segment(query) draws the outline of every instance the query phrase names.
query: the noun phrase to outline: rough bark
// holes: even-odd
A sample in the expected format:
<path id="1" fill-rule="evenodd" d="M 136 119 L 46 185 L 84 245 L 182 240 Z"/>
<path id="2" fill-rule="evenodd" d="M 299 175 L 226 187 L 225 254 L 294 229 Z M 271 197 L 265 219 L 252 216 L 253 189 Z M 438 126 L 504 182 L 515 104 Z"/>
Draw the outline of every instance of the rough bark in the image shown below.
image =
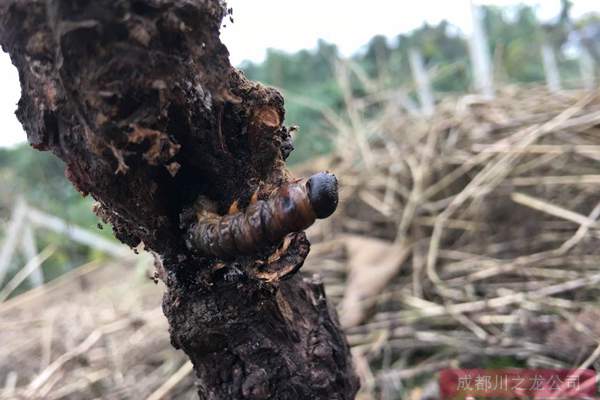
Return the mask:
<path id="1" fill-rule="evenodd" d="M 358 387 L 349 351 L 333 310 L 328 305 L 322 284 L 296 274 L 310 249 L 304 233 L 291 234 L 283 247 L 274 246 L 228 260 L 218 260 L 189 250 L 184 240 L 199 197 L 206 199 L 223 215 L 235 200 L 243 209 L 256 191 L 261 199 L 291 179 L 283 162 L 293 148 L 284 121 L 283 99 L 277 91 L 250 81 L 229 64 L 227 51 L 219 39 L 219 28 L 228 11 L 219 0 L 3 0 L 0 5 L 0 42 L 18 68 L 23 93 L 16 112 L 34 148 L 51 151 L 66 163 L 66 175 L 80 192 L 98 201 L 97 214 L 113 226 L 116 237 L 132 247 L 142 243 L 158 256 L 160 275 L 167 287 L 162 306 L 170 325 L 172 344 L 190 356 L 199 380 L 198 393 L 202 399 L 352 399 Z"/>

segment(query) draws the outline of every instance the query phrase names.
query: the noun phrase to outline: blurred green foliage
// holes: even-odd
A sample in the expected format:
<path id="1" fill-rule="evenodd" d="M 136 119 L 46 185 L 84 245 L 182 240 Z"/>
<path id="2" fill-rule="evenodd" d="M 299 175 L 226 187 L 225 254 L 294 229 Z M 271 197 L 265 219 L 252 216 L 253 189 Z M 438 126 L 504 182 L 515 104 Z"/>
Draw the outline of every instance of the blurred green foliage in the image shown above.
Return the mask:
<path id="1" fill-rule="evenodd" d="M 341 58 L 336 45 L 320 41 L 316 48 L 291 54 L 276 50 L 269 50 L 263 63 L 244 62 L 240 67 L 249 78 L 276 87 L 282 91 L 286 100 L 286 124 L 299 125 L 301 130 L 295 143 L 296 150 L 292 155 L 290 163 L 304 161 L 331 149 L 329 127 L 320 111 L 325 108 L 343 114 L 344 101 L 336 81 L 335 64 Z M 376 83 L 380 90 L 403 88 L 408 95 L 414 97 L 413 80 L 408 58 L 409 48 L 416 48 L 420 50 L 429 71 L 434 91 L 438 97 L 453 93 L 464 93 L 471 90 L 471 75 L 468 45 L 465 37 L 459 29 L 445 20 L 436 25 L 425 24 L 412 32 L 401 34 L 392 40 L 382 36 L 376 36 L 359 52 L 351 57 L 351 61 Z M 564 87 L 571 87 L 578 84 L 580 74 L 578 60 L 567 56 L 561 51 L 572 29 L 590 23 L 597 23 L 597 18 L 588 16 L 579 21 L 570 21 L 569 16 L 571 1 L 563 0 L 563 12 L 552 21 L 542 25 L 537 19 L 535 8 L 530 6 L 501 7 L 483 6 L 483 23 L 487 36 L 494 65 L 495 79 L 498 84 L 517 83 L 543 83 L 545 78 L 541 54 L 541 43 L 549 43 L 555 50 Z M 359 97 L 363 88 L 358 83 L 352 88 Z"/>
<path id="2" fill-rule="evenodd" d="M 0 217 L 1 221 L 9 221 L 15 204 L 19 197 L 24 198 L 27 204 L 108 238 L 113 238 L 110 229 L 98 230 L 98 218 L 91 212 L 92 199 L 83 197 L 75 191 L 64 175 L 64 164 L 51 153 L 36 151 L 24 144 L 11 149 L 0 149 Z M 104 257 L 98 251 L 76 243 L 66 237 L 39 227 L 34 233 L 39 251 L 51 244 L 56 246 L 57 250 L 43 265 L 45 279 L 50 280 L 89 260 Z M 23 266 L 27 261 L 18 251 L 10 264 L 15 267 Z M 28 288 L 28 282 L 25 282 L 16 293 Z M 16 271 L 14 267 L 5 279 L 10 279 Z M 4 229 L 0 229 L 0 245 L 3 241 Z"/>

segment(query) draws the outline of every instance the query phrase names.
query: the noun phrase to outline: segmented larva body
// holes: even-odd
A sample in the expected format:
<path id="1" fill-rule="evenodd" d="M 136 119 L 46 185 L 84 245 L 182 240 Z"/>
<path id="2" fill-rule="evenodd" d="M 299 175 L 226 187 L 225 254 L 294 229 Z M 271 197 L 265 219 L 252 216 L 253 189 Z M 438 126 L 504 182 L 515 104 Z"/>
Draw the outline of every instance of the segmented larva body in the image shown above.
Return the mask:
<path id="1" fill-rule="evenodd" d="M 335 211 L 338 201 L 338 189 L 337 180 L 333 174 L 323 172 L 311 176 L 308 180 L 287 184 L 279 188 L 269 199 L 256 201 L 248 206 L 245 211 L 222 216 L 210 213 L 206 213 L 200 216 L 198 222 L 191 227 L 189 233 L 188 247 L 201 253 L 220 258 L 231 258 L 237 255 L 251 254 L 264 247 L 278 243 L 289 233 L 302 231 L 312 225 L 316 219 L 326 218 Z"/>

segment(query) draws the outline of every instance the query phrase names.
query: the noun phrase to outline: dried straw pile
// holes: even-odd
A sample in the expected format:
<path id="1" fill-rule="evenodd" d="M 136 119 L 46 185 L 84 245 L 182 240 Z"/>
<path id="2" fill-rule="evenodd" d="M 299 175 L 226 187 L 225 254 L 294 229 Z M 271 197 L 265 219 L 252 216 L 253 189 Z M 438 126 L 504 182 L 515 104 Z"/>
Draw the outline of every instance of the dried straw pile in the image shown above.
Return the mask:
<path id="1" fill-rule="evenodd" d="M 314 247 L 312 263 L 320 265 L 331 295 L 339 302 L 340 317 L 356 357 L 365 395 L 377 393 L 377 398 L 420 398 L 420 388 L 412 393 L 405 388 L 445 367 L 479 367 L 508 366 L 567 367 L 592 365 L 600 355 L 600 221 L 600 97 L 581 92 L 552 95 L 539 88 L 505 89 L 494 102 L 471 96 L 441 103 L 435 116 L 428 120 L 409 117 L 392 101 L 385 101 L 382 112 L 369 119 L 374 103 L 347 96 L 347 116 L 331 120 L 342 135 L 338 136 L 338 158 L 324 162 L 342 181 L 342 209 L 329 221 L 311 232 L 322 241 Z"/>
<path id="2" fill-rule="evenodd" d="M 341 116 L 323 111 L 336 132 L 337 153 L 299 170 L 298 175 L 324 169 L 335 171 L 342 184 L 340 209 L 333 217 L 308 230 L 315 245 L 302 271 L 321 274 L 330 298 L 337 304 L 356 358 L 356 367 L 363 380 L 362 399 L 424 398 L 421 390 L 440 368 L 452 366 L 480 367 L 509 366 L 571 367 L 593 365 L 600 354 L 600 314 L 596 304 L 600 294 L 600 165 L 600 99 L 584 93 L 549 94 L 538 88 L 504 90 L 494 102 L 472 97 L 442 101 L 435 116 L 425 119 L 409 115 L 397 96 L 386 94 L 354 98 L 345 84 L 347 113 Z M 127 399 L 152 398 L 189 398 L 194 391 L 191 370 L 181 353 L 169 347 L 166 323 L 159 307 L 162 287 L 138 280 L 131 265 L 83 269 L 49 286 L 0 304 L 0 398 L 86 399 L 91 398 Z"/>
<path id="3" fill-rule="evenodd" d="M 143 266 L 137 267 L 131 263 L 103 265 L 91 263 L 46 285 L 0 304 L 0 399 L 150 399 L 159 400 L 164 388 L 174 398 L 192 398 L 195 392 L 190 365 L 183 354 L 170 347 L 166 321 L 160 308 L 162 289 L 144 276 Z"/>

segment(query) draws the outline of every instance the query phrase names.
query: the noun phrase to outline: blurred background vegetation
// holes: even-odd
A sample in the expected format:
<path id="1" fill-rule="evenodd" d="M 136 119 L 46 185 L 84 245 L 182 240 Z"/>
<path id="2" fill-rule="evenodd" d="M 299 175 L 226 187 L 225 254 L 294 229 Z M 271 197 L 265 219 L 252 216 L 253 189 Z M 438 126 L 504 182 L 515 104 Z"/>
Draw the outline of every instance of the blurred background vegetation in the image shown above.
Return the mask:
<path id="1" fill-rule="evenodd" d="M 240 67 L 249 78 L 281 89 L 286 99 L 286 122 L 288 126 L 297 125 L 301 128 L 295 139 L 295 149 L 290 159 L 292 165 L 331 151 L 333 145 L 330 126 L 322 114 L 324 109 L 341 115 L 345 112 L 343 94 L 337 79 L 336 63 L 341 56 L 335 44 L 320 41 L 315 49 L 300 51 L 292 54 L 271 49 L 262 63 L 244 62 Z M 553 21 L 542 25 L 537 19 L 535 9 L 525 5 L 503 8 L 488 6 L 482 7 L 484 26 L 487 33 L 494 66 L 494 80 L 498 86 L 512 83 L 527 84 L 544 82 L 545 76 L 539 48 L 542 43 L 549 43 L 556 51 L 561 78 L 565 88 L 579 85 L 580 75 L 577 52 L 571 50 L 572 32 L 600 24 L 598 15 L 589 15 L 577 21 L 569 19 L 570 2 L 563 0 L 562 13 Z M 377 35 L 348 61 L 361 73 L 353 74 L 354 81 L 362 72 L 367 80 L 375 82 L 381 90 L 402 90 L 408 98 L 417 101 L 408 55 L 409 48 L 419 48 L 429 73 L 436 98 L 467 93 L 473 90 L 467 39 L 459 29 L 446 21 L 435 25 L 426 24 L 411 32 L 401 34 L 392 39 Z M 51 154 L 33 150 L 25 144 L 14 148 L 0 150 L 0 222 L 0 235 L 4 235 L 6 225 L 16 201 L 21 195 L 31 205 L 91 231 L 112 239 L 111 229 L 99 229 L 97 218 L 91 211 L 92 199 L 81 197 L 64 177 L 64 165 Z M 40 249 L 50 243 L 57 243 L 59 250 L 44 265 L 45 279 L 49 280 L 72 268 L 101 255 L 60 235 L 38 231 L 36 235 Z M 365 85 L 358 82 L 351 89 L 358 98 Z M 12 261 L 20 265 L 27 261 L 17 257 Z M 4 279 L 10 279 L 15 269 Z"/>
<path id="2" fill-rule="evenodd" d="M 96 232 L 100 235 L 113 240 L 113 236 L 110 229 L 99 230 L 97 217 L 91 212 L 92 199 L 82 197 L 65 177 L 63 163 L 51 153 L 37 151 L 25 144 L 9 149 L 0 149 L 0 218 L 1 230 L 0 243 L 3 242 L 6 229 L 15 205 L 21 197 L 30 205 L 60 218 L 67 222 Z M 38 251 L 53 243 L 58 249 L 49 260 L 44 263 L 45 280 L 50 280 L 92 259 L 101 259 L 105 256 L 100 252 L 72 241 L 65 236 L 41 229 L 36 231 Z M 15 267 L 24 265 L 29 261 L 17 252 L 11 262 Z M 13 268 L 4 279 L 9 280 L 17 270 Z M 27 289 L 27 281 L 21 289 Z"/>
<path id="3" fill-rule="evenodd" d="M 320 41 L 315 49 L 290 54 L 282 51 L 270 49 L 263 63 L 244 62 L 240 67 L 250 78 L 281 89 L 286 99 L 286 121 L 288 125 L 299 125 L 300 132 L 295 141 L 296 150 L 291 157 L 291 163 L 303 161 L 329 151 L 331 147 L 327 132 L 328 126 L 321 115 L 324 107 L 339 113 L 344 113 L 342 93 L 336 79 L 336 62 L 341 57 L 335 44 Z M 494 64 L 494 78 L 497 85 L 513 83 L 528 84 L 544 82 L 545 76 L 540 49 L 542 43 L 547 42 L 555 49 L 561 78 L 566 88 L 579 85 L 580 73 L 577 54 L 570 49 L 573 39 L 570 32 L 600 23 L 599 15 L 589 15 L 575 22 L 569 18 L 570 1 L 563 1 L 563 12 L 553 21 L 543 24 L 538 21 L 534 7 L 523 5 L 512 7 L 482 6 L 483 22 Z M 435 25 L 425 24 L 412 32 L 401 34 L 391 40 L 383 36 L 376 36 L 350 59 L 383 89 L 403 88 L 409 96 L 416 100 L 408 53 L 410 48 L 419 48 L 422 54 L 432 82 L 432 87 L 437 97 L 468 92 L 472 90 L 472 80 L 467 39 L 458 28 L 445 21 Z M 361 85 L 357 83 L 354 91 L 360 91 Z"/>

